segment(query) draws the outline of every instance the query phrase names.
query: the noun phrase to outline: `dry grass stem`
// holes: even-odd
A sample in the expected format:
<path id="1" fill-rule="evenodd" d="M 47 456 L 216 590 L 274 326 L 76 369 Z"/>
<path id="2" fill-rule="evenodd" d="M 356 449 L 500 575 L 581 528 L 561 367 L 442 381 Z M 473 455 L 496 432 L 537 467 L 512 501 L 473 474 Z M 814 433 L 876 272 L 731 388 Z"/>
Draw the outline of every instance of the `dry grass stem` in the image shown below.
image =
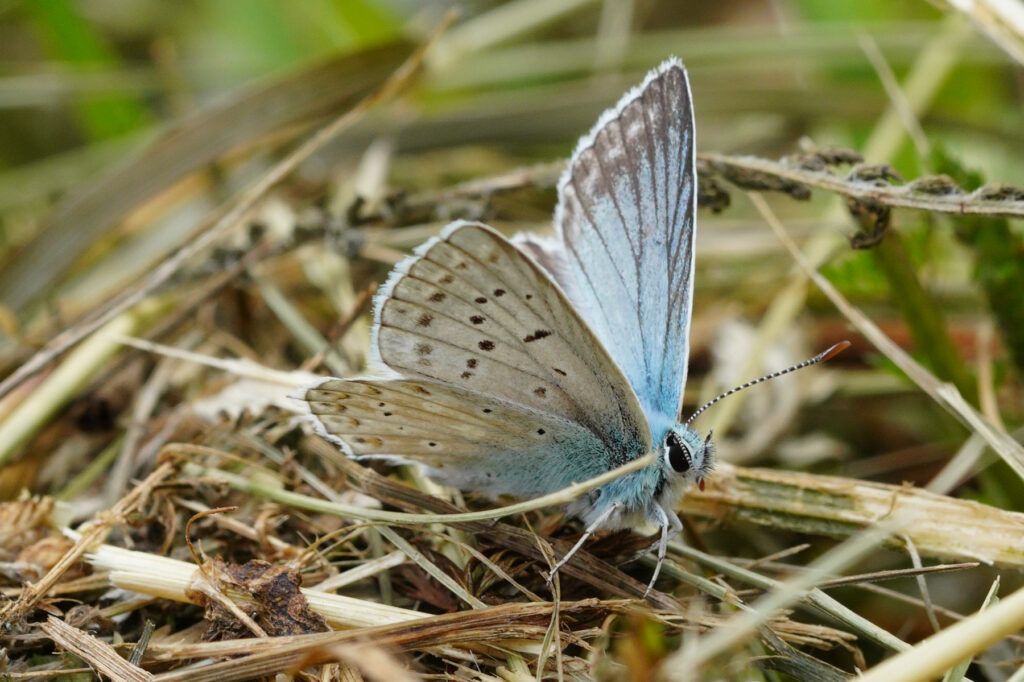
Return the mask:
<path id="1" fill-rule="evenodd" d="M 274 486 L 265 485 L 257 481 L 221 470 L 186 465 L 185 470 L 191 475 L 225 483 L 237 490 L 260 496 L 296 508 L 333 514 L 347 518 L 401 524 L 457 523 L 493 520 L 568 503 L 589 491 L 649 465 L 655 455 L 646 455 L 598 476 L 549 494 L 526 501 L 479 512 L 454 512 L 450 514 L 421 514 L 381 511 L 337 503 L 286 491 Z"/>
<path id="2" fill-rule="evenodd" d="M 94 567 L 106 572 L 110 584 L 130 591 L 183 603 L 196 603 L 195 597 L 191 593 L 200 577 L 196 565 L 182 561 L 102 544 L 89 552 L 87 559 Z M 314 589 L 302 589 L 311 609 L 322 615 L 329 623 L 337 627 L 370 627 L 422 618 L 426 615 L 415 611 L 327 593 Z"/>
<path id="3" fill-rule="evenodd" d="M 1002 510 L 988 505 L 938 494 L 920 488 L 876 483 L 783 470 L 736 467 L 723 462 L 703 493 L 696 492 L 685 497 L 680 508 L 684 513 L 726 521 L 741 521 L 817 535 L 848 537 L 891 516 L 899 516 L 907 521 L 906 534 L 922 555 L 941 559 L 972 560 L 1009 567 L 1024 568 L 1024 548 L 1006 539 L 1024 536 L 1024 514 Z M 903 540 L 895 537 L 889 540 L 899 546 Z"/>
<path id="4" fill-rule="evenodd" d="M 130 682 L 147 682 L 154 679 L 153 675 L 122 658 L 110 645 L 56 618 L 51 615 L 41 627 L 42 631 L 62 648 L 74 654 L 91 665 L 98 672 L 114 680 Z"/>
<path id="5" fill-rule="evenodd" d="M 863 675 L 861 679 L 867 682 L 888 682 L 892 680 L 903 682 L 921 682 L 935 678 L 964 660 L 973 657 L 1005 637 L 1021 630 L 1024 626 L 1024 589 L 1019 589 L 995 605 L 948 627 L 917 645 L 913 649 L 893 657 L 876 666 Z"/>

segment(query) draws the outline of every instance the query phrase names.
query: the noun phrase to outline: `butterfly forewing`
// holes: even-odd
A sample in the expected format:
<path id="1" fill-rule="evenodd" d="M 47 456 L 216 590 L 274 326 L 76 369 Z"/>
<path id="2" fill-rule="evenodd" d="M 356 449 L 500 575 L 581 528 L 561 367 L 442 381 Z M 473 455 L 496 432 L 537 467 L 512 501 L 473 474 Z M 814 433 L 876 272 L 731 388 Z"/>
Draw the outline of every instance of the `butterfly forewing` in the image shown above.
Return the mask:
<path id="1" fill-rule="evenodd" d="M 652 73 L 640 87 L 626 94 L 616 107 L 605 114 L 581 143 L 560 183 L 556 225 L 560 234 L 567 292 L 629 380 L 642 405 L 656 438 L 677 421 L 688 356 L 688 331 L 692 302 L 695 225 L 695 157 L 692 107 L 686 74 L 678 60 L 671 60 Z"/>
<path id="2" fill-rule="evenodd" d="M 460 223 L 449 228 L 395 275 L 379 301 L 376 345 L 382 362 L 400 374 L 441 382 L 458 389 L 583 425 L 617 456 L 626 459 L 643 454 L 651 439 L 640 406 L 621 372 L 546 273 L 497 232 L 478 224 Z"/>
<path id="3" fill-rule="evenodd" d="M 694 127 L 688 80 L 679 60 L 668 60 L 601 117 L 591 132 L 581 140 L 559 184 L 555 239 L 518 238 L 518 247 L 485 225 L 455 222 L 397 267 L 377 297 L 372 346 L 378 377 L 365 379 L 328 379 L 303 393 L 320 431 L 354 457 L 395 458 L 424 465 L 430 474 L 462 488 L 534 497 L 601 474 L 663 445 L 667 432 L 681 432 L 690 441 L 699 437 L 677 423 L 688 357 L 688 330 L 692 305 L 696 192 Z M 619 526 L 643 519 L 662 525 L 660 549 L 663 554 L 674 518 L 671 506 L 688 478 L 674 474 L 661 461 L 604 486 L 593 496 L 581 498 L 569 509 L 589 523 L 584 538 L 598 526 Z M 678 457 L 670 464 L 677 474 L 684 469 Z"/>
<path id="4" fill-rule="evenodd" d="M 544 493 L 603 472 L 608 463 L 604 445 L 590 430 L 574 422 L 436 382 L 404 380 L 329 379 L 306 391 L 304 398 L 317 419 L 320 431 L 354 457 L 396 458 L 425 465 L 435 477 L 462 488 L 528 496 Z"/>

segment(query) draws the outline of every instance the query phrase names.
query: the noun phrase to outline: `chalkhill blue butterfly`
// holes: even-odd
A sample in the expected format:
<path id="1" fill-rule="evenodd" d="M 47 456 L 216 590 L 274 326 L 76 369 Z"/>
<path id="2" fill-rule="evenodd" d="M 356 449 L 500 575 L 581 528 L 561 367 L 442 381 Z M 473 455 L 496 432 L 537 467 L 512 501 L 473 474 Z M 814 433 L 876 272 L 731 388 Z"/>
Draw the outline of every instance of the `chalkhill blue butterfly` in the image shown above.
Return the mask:
<path id="1" fill-rule="evenodd" d="M 695 133 L 689 80 L 681 62 L 673 57 L 649 73 L 642 84 L 626 93 L 580 141 L 559 183 L 554 239 L 506 238 L 485 224 L 455 221 L 396 267 L 376 298 L 371 349 L 375 377 L 326 380 L 303 392 L 319 431 L 350 456 L 421 464 L 433 478 L 463 489 L 527 497 L 543 495 L 599 475 L 654 451 L 659 455 L 654 464 L 614 480 L 578 499 L 568 509 L 586 523 L 586 533 L 555 567 L 552 576 L 596 529 L 652 524 L 659 526 L 658 569 L 670 537 L 682 527 L 673 508 L 687 486 L 702 484 L 713 468 L 714 450 L 710 435 L 703 437 L 689 425 L 698 413 L 728 393 L 831 356 L 837 347 L 799 365 L 735 388 L 683 419 L 681 412 L 688 357 L 688 334 L 693 298 L 696 200 Z"/>

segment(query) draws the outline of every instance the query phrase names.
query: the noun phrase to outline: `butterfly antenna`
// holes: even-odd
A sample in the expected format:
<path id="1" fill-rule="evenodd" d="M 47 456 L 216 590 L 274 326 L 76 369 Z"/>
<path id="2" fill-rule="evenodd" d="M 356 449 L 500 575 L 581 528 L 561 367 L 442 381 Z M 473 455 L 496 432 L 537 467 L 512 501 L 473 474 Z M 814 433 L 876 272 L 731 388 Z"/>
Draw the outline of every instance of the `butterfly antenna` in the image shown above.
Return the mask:
<path id="1" fill-rule="evenodd" d="M 756 385 L 792 372 L 829 360 L 850 347 L 851 343 L 844 340 L 832 346 L 818 355 L 789 367 L 760 377 L 733 388 L 715 397 L 698 408 L 685 422 L 688 425 L 710 407 L 725 398 L 738 392 Z"/>

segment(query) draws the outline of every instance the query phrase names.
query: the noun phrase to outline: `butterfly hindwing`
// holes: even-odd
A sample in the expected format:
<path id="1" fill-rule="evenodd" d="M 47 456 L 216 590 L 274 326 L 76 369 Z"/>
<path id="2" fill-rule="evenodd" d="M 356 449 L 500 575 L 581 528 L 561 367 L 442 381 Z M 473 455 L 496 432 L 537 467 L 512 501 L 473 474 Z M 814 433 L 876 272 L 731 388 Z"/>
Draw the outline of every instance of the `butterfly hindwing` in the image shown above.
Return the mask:
<path id="1" fill-rule="evenodd" d="M 481 224 L 455 223 L 396 270 L 377 302 L 374 346 L 382 363 L 402 375 L 440 382 L 464 391 L 579 424 L 595 435 L 609 452 L 619 453 L 626 459 L 643 454 L 651 437 L 637 399 L 620 370 L 546 273 L 500 234 Z"/>
<path id="2" fill-rule="evenodd" d="M 566 272 L 558 274 L 569 295 L 633 386 L 656 438 L 677 421 L 688 358 L 688 330 L 692 305 L 696 194 L 694 127 L 689 84 L 681 63 L 673 58 L 651 73 L 642 85 L 626 94 L 615 107 L 604 114 L 587 137 L 583 137 L 560 183 L 556 220 Z"/>
<path id="3" fill-rule="evenodd" d="M 303 394 L 322 434 L 338 444 L 352 457 L 391 458 L 423 464 L 434 477 L 460 488 L 526 496 L 538 495 L 602 473 L 607 457 L 604 444 L 586 428 L 574 422 L 432 381 L 359 379 L 351 380 L 327 379 Z"/>

